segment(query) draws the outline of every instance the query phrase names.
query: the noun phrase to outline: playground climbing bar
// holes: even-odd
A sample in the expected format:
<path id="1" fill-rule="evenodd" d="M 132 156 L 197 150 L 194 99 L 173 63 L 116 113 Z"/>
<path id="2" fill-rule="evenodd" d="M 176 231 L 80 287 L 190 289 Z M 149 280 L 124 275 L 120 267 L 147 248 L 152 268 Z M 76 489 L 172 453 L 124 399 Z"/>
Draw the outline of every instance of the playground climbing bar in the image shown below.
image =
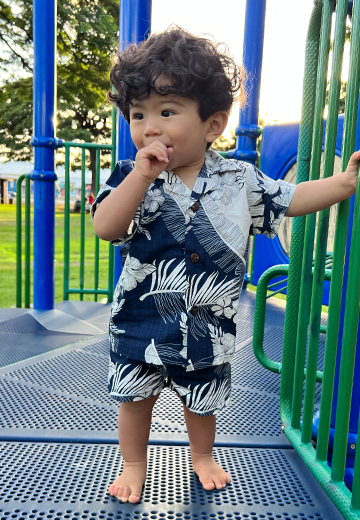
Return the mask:
<path id="1" fill-rule="evenodd" d="M 235 150 L 228 152 L 228 157 L 247 161 L 254 164 L 258 157 L 258 153 L 256 147 L 257 143 L 257 139 L 260 134 L 260 130 L 258 126 L 259 103 L 264 36 L 266 4 L 266 0 L 253 0 L 246 3 L 245 26 L 243 50 L 243 64 L 251 85 L 251 95 L 245 108 L 240 112 L 239 125 L 235 132 L 237 139 L 237 145 Z"/>
<path id="2" fill-rule="evenodd" d="M 100 153 L 102 149 L 111 152 L 111 167 L 113 168 L 115 164 L 115 154 L 116 112 L 114 107 L 112 113 L 112 122 L 113 126 L 112 137 L 112 145 L 106 145 L 94 143 L 86 143 L 64 142 L 65 150 L 65 195 L 64 218 L 64 277 L 63 296 L 64 300 L 69 299 L 69 294 L 79 294 L 82 302 L 84 294 L 94 294 L 94 300 L 97 301 L 97 296 L 102 295 L 107 296 L 108 301 L 112 301 L 113 289 L 113 272 L 114 268 L 113 259 L 113 253 L 114 247 L 109 243 L 108 284 L 107 289 L 99 289 L 99 239 L 95 234 L 95 240 L 94 249 L 95 253 L 94 264 L 94 287 L 85 289 L 85 192 L 85 168 L 86 150 L 96 149 L 96 193 L 100 188 Z M 70 150 L 73 148 L 81 148 L 81 197 L 80 220 L 80 262 L 79 287 L 70 287 Z"/>
<path id="3" fill-rule="evenodd" d="M 119 45 L 122 50 L 129 44 L 143 41 L 149 35 L 151 28 L 151 12 L 152 0 L 121 0 L 120 5 L 119 30 Z M 125 119 L 118 110 L 117 129 L 117 153 L 116 160 L 130 159 L 135 160 L 136 150 L 131 138 L 129 126 Z M 115 257 L 114 284 L 116 285 L 122 270 L 121 258 L 119 253 L 119 249 L 117 246 Z"/>
<path id="4" fill-rule="evenodd" d="M 34 169 L 29 176 L 34 183 L 34 306 L 35 310 L 48 310 L 54 308 L 55 294 L 54 272 L 55 222 L 55 181 L 57 177 L 55 170 L 55 152 L 58 142 L 55 138 L 56 90 L 56 67 L 55 62 L 56 40 L 56 0 L 33 0 L 33 7 L 34 73 L 33 80 L 33 99 L 34 121 L 33 137 L 31 143 L 34 148 Z"/>

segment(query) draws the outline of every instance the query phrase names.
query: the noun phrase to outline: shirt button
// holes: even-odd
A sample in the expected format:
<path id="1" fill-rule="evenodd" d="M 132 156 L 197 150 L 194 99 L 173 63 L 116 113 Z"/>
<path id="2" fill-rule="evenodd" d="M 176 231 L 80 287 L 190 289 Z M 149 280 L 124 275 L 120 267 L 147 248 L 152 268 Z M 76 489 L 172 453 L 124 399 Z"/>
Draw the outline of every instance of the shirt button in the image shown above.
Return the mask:
<path id="1" fill-rule="evenodd" d="M 200 206 L 198 202 L 195 202 L 190 208 L 192 211 L 197 212 L 200 208 Z"/>
<path id="2" fill-rule="evenodd" d="M 198 310 L 198 306 L 194 305 L 190 310 L 190 312 L 194 317 L 197 314 L 199 309 Z"/>
<path id="3" fill-rule="evenodd" d="M 192 255 L 191 253 L 190 259 L 192 263 L 196 263 L 198 262 L 200 258 L 198 254 L 197 253 L 193 253 Z"/>

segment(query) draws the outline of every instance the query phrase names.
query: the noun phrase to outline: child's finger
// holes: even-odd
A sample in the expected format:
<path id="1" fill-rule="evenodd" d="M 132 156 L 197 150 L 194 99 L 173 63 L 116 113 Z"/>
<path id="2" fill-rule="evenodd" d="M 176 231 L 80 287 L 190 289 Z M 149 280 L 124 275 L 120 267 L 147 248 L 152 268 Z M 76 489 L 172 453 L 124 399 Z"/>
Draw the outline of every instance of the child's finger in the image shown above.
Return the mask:
<path id="1" fill-rule="evenodd" d="M 357 165 L 357 164 L 360 160 L 360 150 L 358 151 L 353 153 L 352 156 L 351 156 L 348 164 L 350 165 L 348 166 L 353 166 Z"/>
<path id="2" fill-rule="evenodd" d="M 159 142 L 160 143 L 154 143 L 149 147 L 156 158 L 160 161 L 168 162 L 169 160 L 166 146 Z"/>
<path id="3" fill-rule="evenodd" d="M 146 151 L 144 148 L 144 154 L 148 159 L 152 159 L 156 158 L 158 161 L 163 162 L 168 162 L 167 154 L 162 150 L 157 147 L 147 147 Z"/>
<path id="4" fill-rule="evenodd" d="M 174 148 L 171 147 L 167 148 L 168 158 L 170 162 L 173 153 L 173 149 Z"/>

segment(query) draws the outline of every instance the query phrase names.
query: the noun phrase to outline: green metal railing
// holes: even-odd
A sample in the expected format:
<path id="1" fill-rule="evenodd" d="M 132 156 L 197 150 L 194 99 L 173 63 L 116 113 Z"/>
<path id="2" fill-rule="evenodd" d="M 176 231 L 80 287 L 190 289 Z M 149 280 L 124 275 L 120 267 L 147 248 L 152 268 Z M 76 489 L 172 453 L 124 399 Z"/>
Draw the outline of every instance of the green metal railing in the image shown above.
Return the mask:
<path id="1" fill-rule="evenodd" d="M 31 221 L 30 188 L 30 179 L 28 174 L 23 174 L 18 179 L 16 185 L 16 307 L 22 307 L 22 206 L 21 202 L 22 190 L 22 184 L 25 179 L 25 249 L 24 254 L 25 258 L 24 295 L 25 300 L 24 303 L 25 308 L 30 308 L 31 267 L 30 261 L 31 257 Z"/>
<path id="2" fill-rule="evenodd" d="M 356 453 L 352 494 L 344 483 L 345 465 L 360 304 L 360 192 L 360 180 L 358 180 L 353 226 L 340 371 L 332 465 L 330 470 L 327 460 L 339 327 L 346 239 L 349 214 L 349 200 L 339 203 L 338 208 L 332 264 L 328 319 L 323 374 L 317 370 L 323 283 L 331 275 L 326 268 L 326 251 L 329 216 L 329 209 L 319 212 L 314 265 L 312 265 L 316 222 L 316 214 L 293 219 L 284 332 L 282 365 L 276 364 L 267 358 L 263 350 L 264 313 L 268 283 L 272 278 L 288 274 L 285 266 L 264 272 L 262 283 L 258 285 L 254 331 L 254 345 L 257 358 L 270 370 L 281 371 L 280 410 L 283 431 L 346 520 L 360 519 L 360 454 Z M 307 38 L 303 107 L 299 139 L 297 183 L 319 178 L 325 99 L 332 19 L 336 6 L 336 13 L 332 68 L 324 157 L 324 177 L 332 175 L 334 163 L 342 63 L 348 7 L 348 0 L 319 0 L 314 7 Z M 353 9 L 349 76 L 347 90 L 342 155 L 343 172 L 354 149 L 360 80 L 360 0 L 354 0 Z M 322 379 L 322 387 L 319 418 L 319 426 L 316 449 L 311 444 L 316 382 Z"/>
<path id="3" fill-rule="evenodd" d="M 86 150 L 96 149 L 96 157 L 95 191 L 98 192 L 100 188 L 100 154 L 101 150 L 107 150 L 111 151 L 111 170 L 115 168 L 116 154 L 116 110 L 113 106 L 112 113 L 112 145 L 102 145 L 91 143 L 82 143 L 64 142 L 65 150 L 65 196 L 64 219 L 64 278 L 63 299 L 67 300 L 70 294 L 78 294 L 82 302 L 84 294 L 94 294 L 94 300 L 97 301 L 98 295 L 106 295 L 108 300 L 112 302 L 114 275 L 114 247 L 109 243 L 108 284 L 107 289 L 99 289 L 99 237 L 95 234 L 94 279 L 94 288 L 84 288 L 85 266 L 85 154 Z M 80 222 L 80 268 L 79 287 L 73 288 L 70 287 L 70 152 L 71 148 L 81 148 L 81 199 Z"/>
<path id="4" fill-rule="evenodd" d="M 86 143 L 64 142 L 65 152 L 65 195 L 64 218 L 64 268 L 63 299 L 68 300 L 70 294 L 79 294 L 79 299 L 83 301 L 83 294 L 93 295 L 96 302 L 99 295 L 105 295 L 110 303 L 113 295 L 114 269 L 114 247 L 109 243 L 108 283 L 106 289 L 99 289 L 99 239 L 95 234 L 94 261 L 94 288 L 84 288 L 85 270 L 85 168 L 86 150 L 96 149 L 96 193 L 100 188 L 100 156 L 101 150 L 108 150 L 111 154 L 111 169 L 115 168 L 116 154 L 116 108 L 112 109 L 112 145 L 103 145 L 92 143 Z M 71 148 L 81 148 L 81 198 L 80 221 L 80 262 L 79 287 L 70 287 L 70 152 Z M 22 183 L 25 179 L 25 303 L 25 307 L 30 308 L 30 289 L 31 285 L 30 274 L 31 242 L 30 229 L 31 231 L 30 214 L 30 180 L 28 175 L 22 175 L 17 182 L 17 205 L 16 209 L 17 215 L 16 219 L 17 237 L 17 270 L 16 307 L 22 307 L 22 218 L 21 189 Z"/>

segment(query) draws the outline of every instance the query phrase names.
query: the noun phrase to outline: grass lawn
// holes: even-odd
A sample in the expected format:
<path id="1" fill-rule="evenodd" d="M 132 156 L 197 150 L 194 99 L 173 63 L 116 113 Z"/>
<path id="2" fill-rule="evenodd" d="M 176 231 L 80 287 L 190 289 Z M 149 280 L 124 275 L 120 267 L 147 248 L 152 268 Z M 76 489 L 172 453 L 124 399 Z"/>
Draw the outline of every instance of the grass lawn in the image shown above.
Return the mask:
<path id="1" fill-rule="evenodd" d="M 16 303 L 16 205 L 0 205 L 0 308 L 15 307 Z M 55 216 L 55 302 L 63 301 L 63 275 L 64 259 L 63 255 L 64 241 L 64 208 L 57 205 Z M 70 288 L 78 288 L 80 284 L 80 214 L 70 214 Z M 84 286 L 89 289 L 94 287 L 95 235 L 90 215 L 86 213 L 85 218 L 85 277 Z M 106 289 L 107 285 L 109 249 L 108 243 L 100 240 L 99 271 L 99 288 Z M 22 253 L 23 277 L 24 275 L 24 242 L 25 236 L 23 219 L 22 234 L 22 240 L 23 246 Z M 94 295 L 84 295 L 84 300 L 95 301 Z M 79 294 L 69 295 L 69 300 L 79 300 Z M 32 274 L 33 257 L 31 254 L 31 276 Z M 22 297 L 24 302 L 24 283 L 23 281 Z M 102 299 L 104 295 L 98 295 L 98 302 Z M 31 284 L 31 302 L 33 301 L 32 292 L 32 281 Z M 30 214 L 33 215 L 33 207 Z"/>

